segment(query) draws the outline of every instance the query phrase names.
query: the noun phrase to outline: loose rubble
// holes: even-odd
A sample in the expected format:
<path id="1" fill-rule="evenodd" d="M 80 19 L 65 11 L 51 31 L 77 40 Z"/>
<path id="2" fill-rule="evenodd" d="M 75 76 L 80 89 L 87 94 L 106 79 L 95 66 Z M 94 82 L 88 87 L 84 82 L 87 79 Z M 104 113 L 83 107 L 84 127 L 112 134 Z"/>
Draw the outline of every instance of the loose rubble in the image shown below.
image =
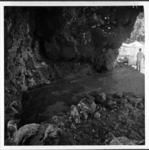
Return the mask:
<path id="1" fill-rule="evenodd" d="M 48 121 L 43 122 L 39 124 L 35 123 L 25 125 L 17 129 L 16 126 L 13 126 L 14 130 L 14 136 L 11 136 L 12 138 L 8 140 L 11 145 L 55 145 L 137 145 L 144 144 L 145 135 L 144 134 L 144 110 L 141 108 L 144 108 L 144 99 L 140 97 L 136 97 L 135 95 L 129 93 L 117 94 L 116 93 L 110 94 L 102 93 L 95 91 L 87 94 L 83 94 L 79 97 L 79 103 L 71 106 L 70 111 L 56 116 L 51 117 Z M 13 127 L 9 124 L 14 121 L 9 121 L 7 128 L 9 128 L 8 132 L 10 132 L 10 128 Z"/>

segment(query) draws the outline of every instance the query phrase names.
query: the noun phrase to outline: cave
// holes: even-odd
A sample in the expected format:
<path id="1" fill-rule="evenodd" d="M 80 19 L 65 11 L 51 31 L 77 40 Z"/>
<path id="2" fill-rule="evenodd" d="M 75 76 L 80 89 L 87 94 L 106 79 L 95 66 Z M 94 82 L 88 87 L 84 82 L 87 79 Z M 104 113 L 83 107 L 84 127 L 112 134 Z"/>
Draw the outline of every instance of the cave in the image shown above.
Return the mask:
<path id="1" fill-rule="evenodd" d="M 144 35 L 140 35 L 134 28 L 138 19 L 143 18 L 143 6 L 123 6 L 75 7 L 71 7 L 5 7 L 4 12 L 4 29 L 5 74 L 5 145 L 85 145 L 98 145 L 115 144 L 114 138 L 119 137 L 117 144 L 140 144 L 144 143 L 144 75 L 126 65 L 122 66 L 116 62 L 119 54 L 119 50 L 124 42 L 130 43 L 136 40 L 140 41 L 144 41 Z M 135 107 L 133 115 L 138 112 L 141 118 L 140 123 L 136 123 L 137 117 L 130 123 L 125 116 L 119 116 L 124 118 L 119 124 L 119 128 L 124 128 L 120 126 L 124 123 L 127 126 L 129 122 L 131 133 L 128 137 L 128 132 L 120 131 L 111 133 L 112 128 L 107 120 L 102 121 L 98 118 L 105 112 L 110 115 L 113 110 L 118 111 L 124 104 L 128 110 L 126 103 L 131 103 L 131 107 Z M 78 114 L 76 110 L 83 108 L 81 99 L 90 99 L 86 101 L 95 101 L 96 109 L 93 114 L 92 110 L 86 115 L 86 110 L 82 113 L 86 122 L 77 121 L 82 117 L 75 118 Z M 12 126 L 13 130 L 19 129 L 15 138 L 10 138 L 7 132 L 11 132 L 7 129 L 9 122 Z M 58 121 L 59 114 L 63 119 L 64 128 L 61 124 L 60 120 L 53 125 L 53 117 L 56 116 Z M 95 136 L 95 134 L 85 130 L 84 127 L 99 133 Z M 140 131 L 132 130 L 134 122 L 136 124 L 135 129 L 140 128 Z M 94 103 L 87 102 L 92 109 L 94 109 Z M 50 136 L 49 129 L 54 133 L 55 137 Z M 45 132 L 43 139 L 40 141 L 42 132 Z M 136 99 L 139 101 L 136 105 L 132 99 Z M 111 120 L 114 127 L 115 116 Z M 103 108 L 101 114 L 97 111 L 103 107 Z M 107 127 L 101 123 L 105 121 Z M 23 129 L 24 125 L 26 128 L 26 133 Z M 132 76 L 129 77 L 131 71 Z M 81 133 L 83 137 L 81 141 Z M 123 102 L 119 101 L 120 98 Z M 32 130 L 31 134 L 28 133 Z M 66 140 L 68 137 L 70 140 Z"/>

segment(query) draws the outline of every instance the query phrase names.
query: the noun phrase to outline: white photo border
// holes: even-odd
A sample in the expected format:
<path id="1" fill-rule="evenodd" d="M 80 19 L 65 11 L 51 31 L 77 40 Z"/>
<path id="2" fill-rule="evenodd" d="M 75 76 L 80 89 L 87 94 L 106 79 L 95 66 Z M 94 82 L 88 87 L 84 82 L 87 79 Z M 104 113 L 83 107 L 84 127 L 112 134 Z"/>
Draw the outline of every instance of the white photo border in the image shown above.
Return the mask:
<path id="1" fill-rule="evenodd" d="M 20 150 L 27 149 L 31 150 L 44 149 L 44 150 L 49 149 L 149 149 L 149 91 L 148 93 L 149 87 L 149 2 L 145 1 L 126 1 L 85 1 L 58 1 L 42 2 L 36 1 L 32 2 L 26 1 L 21 1 L 13 2 L 7 1 L 5 2 L 0 2 L 0 122 L 1 120 L 0 127 L 0 150 Z M 4 7 L 6 6 L 144 6 L 145 24 L 145 75 L 145 145 L 140 145 L 124 146 L 126 145 L 112 146 L 108 145 L 102 146 L 95 146 L 91 145 L 85 146 L 38 146 L 5 146 L 4 143 Z"/>

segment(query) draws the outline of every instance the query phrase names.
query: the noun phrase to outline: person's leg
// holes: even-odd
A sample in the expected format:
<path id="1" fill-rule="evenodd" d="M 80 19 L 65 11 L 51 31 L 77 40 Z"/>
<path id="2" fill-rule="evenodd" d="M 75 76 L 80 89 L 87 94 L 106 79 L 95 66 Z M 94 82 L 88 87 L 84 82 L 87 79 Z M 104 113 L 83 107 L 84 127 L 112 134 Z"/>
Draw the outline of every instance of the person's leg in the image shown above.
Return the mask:
<path id="1" fill-rule="evenodd" d="M 137 64 L 136 68 L 137 66 L 137 70 L 139 70 L 139 62 L 137 60 L 136 66 Z"/>
<path id="2" fill-rule="evenodd" d="M 141 70 L 141 60 L 139 63 L 139 73 Z"/>

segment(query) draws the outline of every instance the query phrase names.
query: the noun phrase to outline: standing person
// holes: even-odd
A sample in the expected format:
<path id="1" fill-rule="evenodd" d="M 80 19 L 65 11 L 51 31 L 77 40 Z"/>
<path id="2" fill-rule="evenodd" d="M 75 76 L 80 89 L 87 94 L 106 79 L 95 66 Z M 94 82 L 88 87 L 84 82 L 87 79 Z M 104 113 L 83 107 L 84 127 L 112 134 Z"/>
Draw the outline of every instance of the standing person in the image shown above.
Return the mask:
<path id="1" fill-rule="evenodd" d="M 142 53 L 142 49 L 140 48 L 138 53 L 137 54 L 137 69 L 140 73 L 142 65 L 142 60 L 144 60 L 144 54 Z"/>

